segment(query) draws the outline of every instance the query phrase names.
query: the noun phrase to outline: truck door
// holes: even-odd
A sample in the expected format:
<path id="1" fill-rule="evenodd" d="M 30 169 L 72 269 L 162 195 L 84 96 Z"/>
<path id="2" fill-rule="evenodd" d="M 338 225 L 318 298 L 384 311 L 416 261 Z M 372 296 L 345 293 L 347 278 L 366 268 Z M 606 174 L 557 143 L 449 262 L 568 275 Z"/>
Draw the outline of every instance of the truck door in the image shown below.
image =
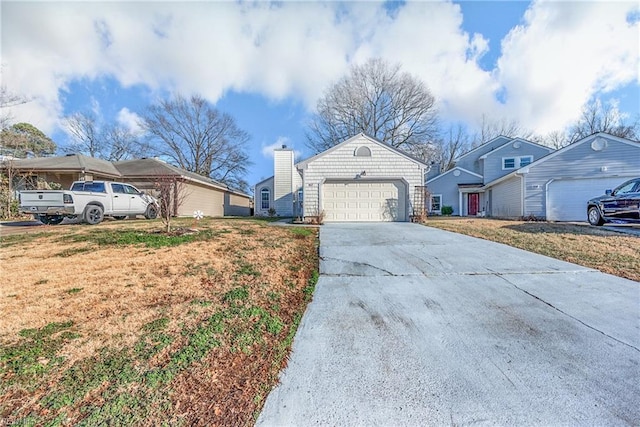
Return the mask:
<path id="1" fill-rule="evenodd" d="M 130 203 L 129 200 L 129 195 L 127 194 L 123 184 L 112 183 L 111 186 L 113 195 L 112 196 L 113 203 L 112 204 L 112 208 L 114 213 L 119 213 L 128 212 Z"/>
<path id="2" fill-rule="evenodd" d="M 123 185 L 129 199 L 129 212 L 139 214 L 145 213 L 147 206 L 147 202 L 141 198 L 141 193 L 134 187 L 127 184 Z"/>

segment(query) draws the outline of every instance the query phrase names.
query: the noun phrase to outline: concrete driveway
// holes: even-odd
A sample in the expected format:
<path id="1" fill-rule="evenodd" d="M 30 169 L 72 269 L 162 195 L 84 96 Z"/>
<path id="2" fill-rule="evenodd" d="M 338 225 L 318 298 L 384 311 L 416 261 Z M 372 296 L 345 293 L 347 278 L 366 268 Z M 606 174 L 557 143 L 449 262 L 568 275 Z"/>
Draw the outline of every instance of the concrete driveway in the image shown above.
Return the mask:
<path id="1" fill-rule="evenodd" d="M 308 307 L 294 341 L 293 352 L 279 384 L 270 394 L 256 425 L 300 426 L 321 425 L 640 425 L 640 283 L 607 275 L 596 271 L 491 242 L 408 223 L 391 224 L 331 224 L 322 226 L 320 235 L 321 275 L 312 303 Z"/>

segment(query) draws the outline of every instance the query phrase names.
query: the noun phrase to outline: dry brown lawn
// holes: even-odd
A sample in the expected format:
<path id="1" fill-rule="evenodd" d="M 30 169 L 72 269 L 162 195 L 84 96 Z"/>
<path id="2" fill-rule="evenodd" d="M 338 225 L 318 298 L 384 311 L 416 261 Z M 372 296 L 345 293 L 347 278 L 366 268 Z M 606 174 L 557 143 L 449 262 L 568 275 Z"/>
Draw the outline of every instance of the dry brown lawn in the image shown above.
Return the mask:
<path id="1" fill-rule="evenodd" d="M 0 249 L 1 274 L 0 295 L 0 422 L 31 424 L 119 424 L 250 425 L 285 362 L 291 340 L 317 278 L 317 229 L 289 228 L 271 226 L 260 220 L 204 220 L 198 224 L 199 234 L 169 237 L 154 232 L 163 228 L 160 222 L 134 221 L 46 228 L 47 232 L 3 237 Z M 192 220 L 178 220 L 176 226 L 192 227 Z"/>
<path id="2" fill-rule="evenodd" d="M 570 262 L 640 282 L 640 238 L 585 225 L 539 222 L 514 221 L 479 218 L 444 218 L 436 217 L 427 219 L 426 225 L 506 244 L 522 249 Z"/>

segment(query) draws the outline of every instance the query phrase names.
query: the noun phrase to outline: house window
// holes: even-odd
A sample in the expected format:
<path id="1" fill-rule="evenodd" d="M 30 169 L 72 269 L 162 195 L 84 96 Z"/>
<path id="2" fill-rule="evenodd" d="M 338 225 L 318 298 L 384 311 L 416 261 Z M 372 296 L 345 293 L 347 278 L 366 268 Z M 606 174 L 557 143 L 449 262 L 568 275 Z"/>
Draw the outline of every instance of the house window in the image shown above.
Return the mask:
<path id="1" fill-rule="evenodd" d="M 269 189 L 265 188 L 264 187 L 261 191 L 261 209 L 266 209 L 267 211 L 270 207 L 270 193 Z"/>
<path id="2" fill-rule="evenodd" d="M 441 202 L 442 196 L 440 195 L 432 195 L 431 198 L 431 209 L 429 209 L 433 212 L 439 212 L 441 209 Z"/>
<path id="3" fill-rule="evenodd" d="M 532 164 L 532 156 L 523 156 L 525 157 L 520 157 L 520 167 L 523 167 L 529 165 L 531 162 Z"/>
<path id="4" fill-rule="evenodd" d="M 368 147 L 364 146 L 361 146 L 356 149 L 354 154 L 358 157 L 371 157 L 371 151 Z"/>
<path id="5" fill-rule="evenodd" d="M 515 168 L 516 159 L 514 158 L 504 158 L 503 161 L 503 169 L 511 169 Z"/>
<path id="6" fill-rule="evenodd" d="M 529 165 L 533 160 L 533 156 L 522 156 L 518 157 L 508 157 L 502 159 L 503 163 L 503 169 L 514 169 L 523 167 Z"/>

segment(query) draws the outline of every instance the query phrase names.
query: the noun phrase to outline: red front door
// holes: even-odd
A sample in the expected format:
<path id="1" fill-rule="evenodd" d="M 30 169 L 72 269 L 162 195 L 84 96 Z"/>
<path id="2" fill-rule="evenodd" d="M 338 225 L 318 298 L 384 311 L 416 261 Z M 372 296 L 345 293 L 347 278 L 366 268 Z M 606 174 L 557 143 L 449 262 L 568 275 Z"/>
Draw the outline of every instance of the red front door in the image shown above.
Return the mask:
<path id="1" fill-rule="evenodd" d="M 468 196 L 468 215 L 471 216 L 476 216 L 478 212 L 479 208 L 479 194 L 477 193 L 469 193 Z"/>

